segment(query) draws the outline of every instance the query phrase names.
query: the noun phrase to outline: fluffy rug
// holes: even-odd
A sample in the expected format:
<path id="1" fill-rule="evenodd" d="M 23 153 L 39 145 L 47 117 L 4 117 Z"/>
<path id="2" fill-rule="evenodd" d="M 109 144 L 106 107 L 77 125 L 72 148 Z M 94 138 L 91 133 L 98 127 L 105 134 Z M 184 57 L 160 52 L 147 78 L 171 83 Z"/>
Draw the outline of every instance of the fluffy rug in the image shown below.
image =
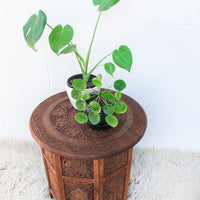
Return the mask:
<path id="1" fill-rule="evenodd" d="M 128 200 L 200 200 L 200 153 L 196 152 L 182 151 L 166 149 L 142 148 L 135 148 L 132 164 L 131 179 L 130 183 Z M 50 200 L 48 192 L 47 184 L 40 149 L 35 143 L 31 142 L 3 139 L 5 140 L 0 140 L 0 200 Z"/>

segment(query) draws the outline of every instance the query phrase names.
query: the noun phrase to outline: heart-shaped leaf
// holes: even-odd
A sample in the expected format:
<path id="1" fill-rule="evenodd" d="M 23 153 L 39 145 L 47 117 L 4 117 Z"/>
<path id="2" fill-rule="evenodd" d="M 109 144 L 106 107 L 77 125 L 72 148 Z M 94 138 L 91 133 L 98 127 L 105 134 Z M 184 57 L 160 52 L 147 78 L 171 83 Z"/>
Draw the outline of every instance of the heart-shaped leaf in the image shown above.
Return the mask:
<path id="1" fill-rule="evenodd" d="M 101 107 L 99 103 L 95 101 L 91 101 L 93 102 L 90 102 L 89 106 L 92 112 L 97 113 L 99 113 L 101 111 Z"/>
<path id="2" fill-rule="evenodd" d="M 109 62 L 110 63 L 105 63 L 104 67 L 106 72 L 112 76 L 113 76 L 113 74 L 115 71 L 115 65 L 113 63 Z"/>
<path id="3" fill-rule="evenodd" d="M 107 123 L 107 124 L 111 126 L 112 127 L 116 127 L 118 125 L 118 121 L 116 117 L 112 115 L 108 115 L 108 117 L 107 115 L 105 119 Z"/>
<path id="4" fill-rule="evenodd" d="M 91 112 L 90 112 L 88 116 L 89 120 L 93 125 L 97 125 L 100 121 L 100 117 L 99 113 Z"/>
<path id="5" fill-rule="evenodd" d="M 47 19 L 46 18 L 46 14 L 42 11 L 40 9 L 38 15 L 35 14 L 31 16 L 25 25 L 24 24 L 23 31 L 24 37 L 29 47 L 30 46 L 33 50 L 37 51 L 35 49 L 35 44 L 40 38 L 44 30 L 46 23 Z"/>
<path id="6" fill-rule="evenodd" d="M 104 91 L 103 94 L 104 98 L 108 101 L 112 103 L 115 103 L 115 98 L 112 93 L 108 91 Z"/>
<path id="7" fill-rule="evenodd" d="M 126 112 L 127 110 L 127 106 L 124 102 L 120 101 L 118 102 L 114 105 L 114 111 L 117 113 L 121 114 Z"/>
<path id="8" fill-rule="evenodd" d="M 58 55 L 60 50 L 72 40 L 73 36 L 73 30 L 71 26 L 69 25 L 64 26 L 64 29 L 61 25 L 57 25 L 52 31 L 49 36 L 49 43 L 52 50 L 54 52 Z"/>
<path id="9" fill-rule="evenodd" d="M 72 98 L 77 99 L 75 100 L 81 99 L 82 95 L 82 92 L 75 89 L 74 88 L 71 92 L 71 94 Z"/>
<path id="10" fill-rule="evenodd" d="M 111 104 L 107 104 L 103 106 L 103 112 L 107 115 L 112 115 L 114 112 L 114 108 Z"/>
<path id="11" fill-rule="evenodd" d="M 120 80 L 116 80 L 114 83 L 114 88 L 119 91 L 121 91 L 126 88 L 126 84 L 123 80 L 119 79 Z"/>
<path id="12" fill-rule="evenodd" d="M 82 124 L 87 122 L 88 120 L 88 118 L 86 114 L 84 113 L 76 113 L 75 118 L 78 123 Z"/>
<path id="13" fill-rule="evenodd" d="M 64 54 L 66 54 L 74 51 L 75 49 L 76 51 L 76 45 L 70 45 L 66 47 L 59 53 L 59 55 Z"/>
<path id="14" fill-rule="evenodd" d="M 98 10 L 101 11 L 105 11 L 109 9 L 114 5 L 120 1 L 118 0 L 93 0 L 93 4 L 95 5 L 99 5 L 99 6 Z"/>
<path id="15" fill-rule="evenodd" d="M 101 3 L 105 0 L 93 0 L 93 4 L 96 6 L 97 5 L 101 5 Z"/>
<path id="16" fill-rule="evenodd" d="M 112 54 L 113 60 L 115 63 L 115 64 L 124 69 L 130 72 L 132 64 L 132 54 L 130 50 L 127 46 L 121 45 L 119 48 L 119 50 L 114 50 Z"/>
<path id="17" fill-rule="evenodd" d="M 95 86 L 100 87 L 101 87 L 102 83 L 100 79 L 96 77 L 92 79 L 92 82 Z"/>
<path id="18" fill-rule="evenodd" d="M 82 79 L 75 79 L 72 83 L 73 88 L 79 91 L 84 91 L 86 88 L 86 84 L 84 80 Z"/>
<path id="19" fill-rule="evenodd" d="M 76 102 L 76 106 L 79 111 L 85 111 L 86 109 L 86 105 L 85 101 L 84 101 L 80 99 L 79 98 Z"/>

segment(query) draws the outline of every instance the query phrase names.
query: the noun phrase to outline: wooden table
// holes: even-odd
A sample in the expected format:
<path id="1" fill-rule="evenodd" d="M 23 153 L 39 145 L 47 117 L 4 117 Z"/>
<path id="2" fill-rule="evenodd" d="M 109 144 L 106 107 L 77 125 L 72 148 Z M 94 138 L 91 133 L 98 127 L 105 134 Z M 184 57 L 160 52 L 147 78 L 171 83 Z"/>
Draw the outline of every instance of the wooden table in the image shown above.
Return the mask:
<path id="1" fill-rule="evenodd" d="M 41 147 L 49 188 L 50 195 L 57 200 L 126 200 L 127 198 L 132 156 L 133 147 L 142 137 L 145 131 L 147 122 L 145 113 L 139 104 L 129 97 L 123 94 L 121 99 L 127 104 L 128 108 L 126 114 L 117 115 L 120 124 L 115 128 L 111 128 L 107 130 L 96 130 L 92 129 L 86 124 L 80 125 L 75 121 L 74 116 L 77 111 L 73 109 L 65 92 L 61 92 L 43 101 L 33 112 L 30 121 L 30 129 L 33 137 Z"/>

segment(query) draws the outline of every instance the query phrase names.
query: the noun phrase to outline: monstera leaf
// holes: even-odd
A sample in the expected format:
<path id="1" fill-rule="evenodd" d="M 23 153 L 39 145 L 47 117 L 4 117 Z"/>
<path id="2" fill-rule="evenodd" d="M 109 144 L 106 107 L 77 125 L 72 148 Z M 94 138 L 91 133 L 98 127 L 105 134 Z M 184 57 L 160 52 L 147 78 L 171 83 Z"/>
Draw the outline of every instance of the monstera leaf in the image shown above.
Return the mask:
<path id="1" fill-rule="evenodd" d="M 69 25 L 64 26 L 64 29 L 61 25 L 57 25 L 52 31 L 49 36 L 49 40 L 50 46 L 53 52 L 54 52 L 58 55 L 59 55 L 59 51 L 68 44 L 72 40 L 73 36 L 73 28 Z M 62 51 L 61 52 L 61 53 L 65 53 L 66 49 Z M 72 52 L 73 50 L 73 45 L 72 47 Z"/>
<path id="2" fill-rule="evenodd" d="M 101 11 L 105 11 L 109 9 L 114 5 L 120 1 L 118 0 L 93 0 L 93 4 L 95 5 L 99 5 L 98 10 Z"/>
<path id="3" fill-rule="evenodd" d="M 36 51 L 35 46 L 36 43 L 40 38 L 44 30 L 46 23 L 47 19 L 46 18 L 46 14 L 42 11 L 40 9 L 38 15 L 34 14 L 30 17 L 25 25 L 24 24 L 23 31 L 24 37 L 28 45 L 29 46 L 34 50 Z"/>

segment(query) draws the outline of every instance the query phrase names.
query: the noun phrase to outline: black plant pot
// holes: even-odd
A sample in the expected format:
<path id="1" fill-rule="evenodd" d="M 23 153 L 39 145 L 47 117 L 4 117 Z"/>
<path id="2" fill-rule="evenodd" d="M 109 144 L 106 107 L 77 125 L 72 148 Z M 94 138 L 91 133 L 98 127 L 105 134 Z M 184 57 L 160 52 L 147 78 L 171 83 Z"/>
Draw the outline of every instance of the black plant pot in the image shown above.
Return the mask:
<path id="1" fill-rule="evenodd" d="M 78 74 L 74 75 L 68 78 L 67 82 L 67 86 L 71 88 L 73 88 L 72 83 L 75 79 L 83 79 L 83 78 L 82 74 Z M 94 84 L 93 86 L 92 79 L 96 77 L 95 75 L 91 74 L 87 84 L 87 88 L 85 89 L 94 88 L 95 86 Z"/>
<path id="2" fill-rule="evenodd" d="M 111 126 L 107 124 L 105 119 L 107 115 L 101 111 L 100 114 L 100 121 L 97 125 L 93 125 L 88 119 L 88 122 L 87 122 L 90 127 L 94 129 L 101 130 L 103 130 L 111 128 Z M 90 113 L 86 111 L 85 113 L 88 115 Z"/>
<path id="3" fill-rule="evenodd" d="M 87 122 L 90 127 L 94 129 L 101 130 L 105 130 L 111 128 L 111 126 L 107 124 L 105 119 L 107 115 L 103 112 L 103 108 L 101 106 L 101 112 L 99 113 L 100 115 L 100 121 L 97 125 L 93 125 L 88 119 L 88 122 Z M 90 111 L 89 104 L 90 102 L 96 98 L 96 96 L 92 96 L 89 100 L 86 101 L 88 109 L 85 111 L 85 115 L 86 114 L 88 115 Z"/>

